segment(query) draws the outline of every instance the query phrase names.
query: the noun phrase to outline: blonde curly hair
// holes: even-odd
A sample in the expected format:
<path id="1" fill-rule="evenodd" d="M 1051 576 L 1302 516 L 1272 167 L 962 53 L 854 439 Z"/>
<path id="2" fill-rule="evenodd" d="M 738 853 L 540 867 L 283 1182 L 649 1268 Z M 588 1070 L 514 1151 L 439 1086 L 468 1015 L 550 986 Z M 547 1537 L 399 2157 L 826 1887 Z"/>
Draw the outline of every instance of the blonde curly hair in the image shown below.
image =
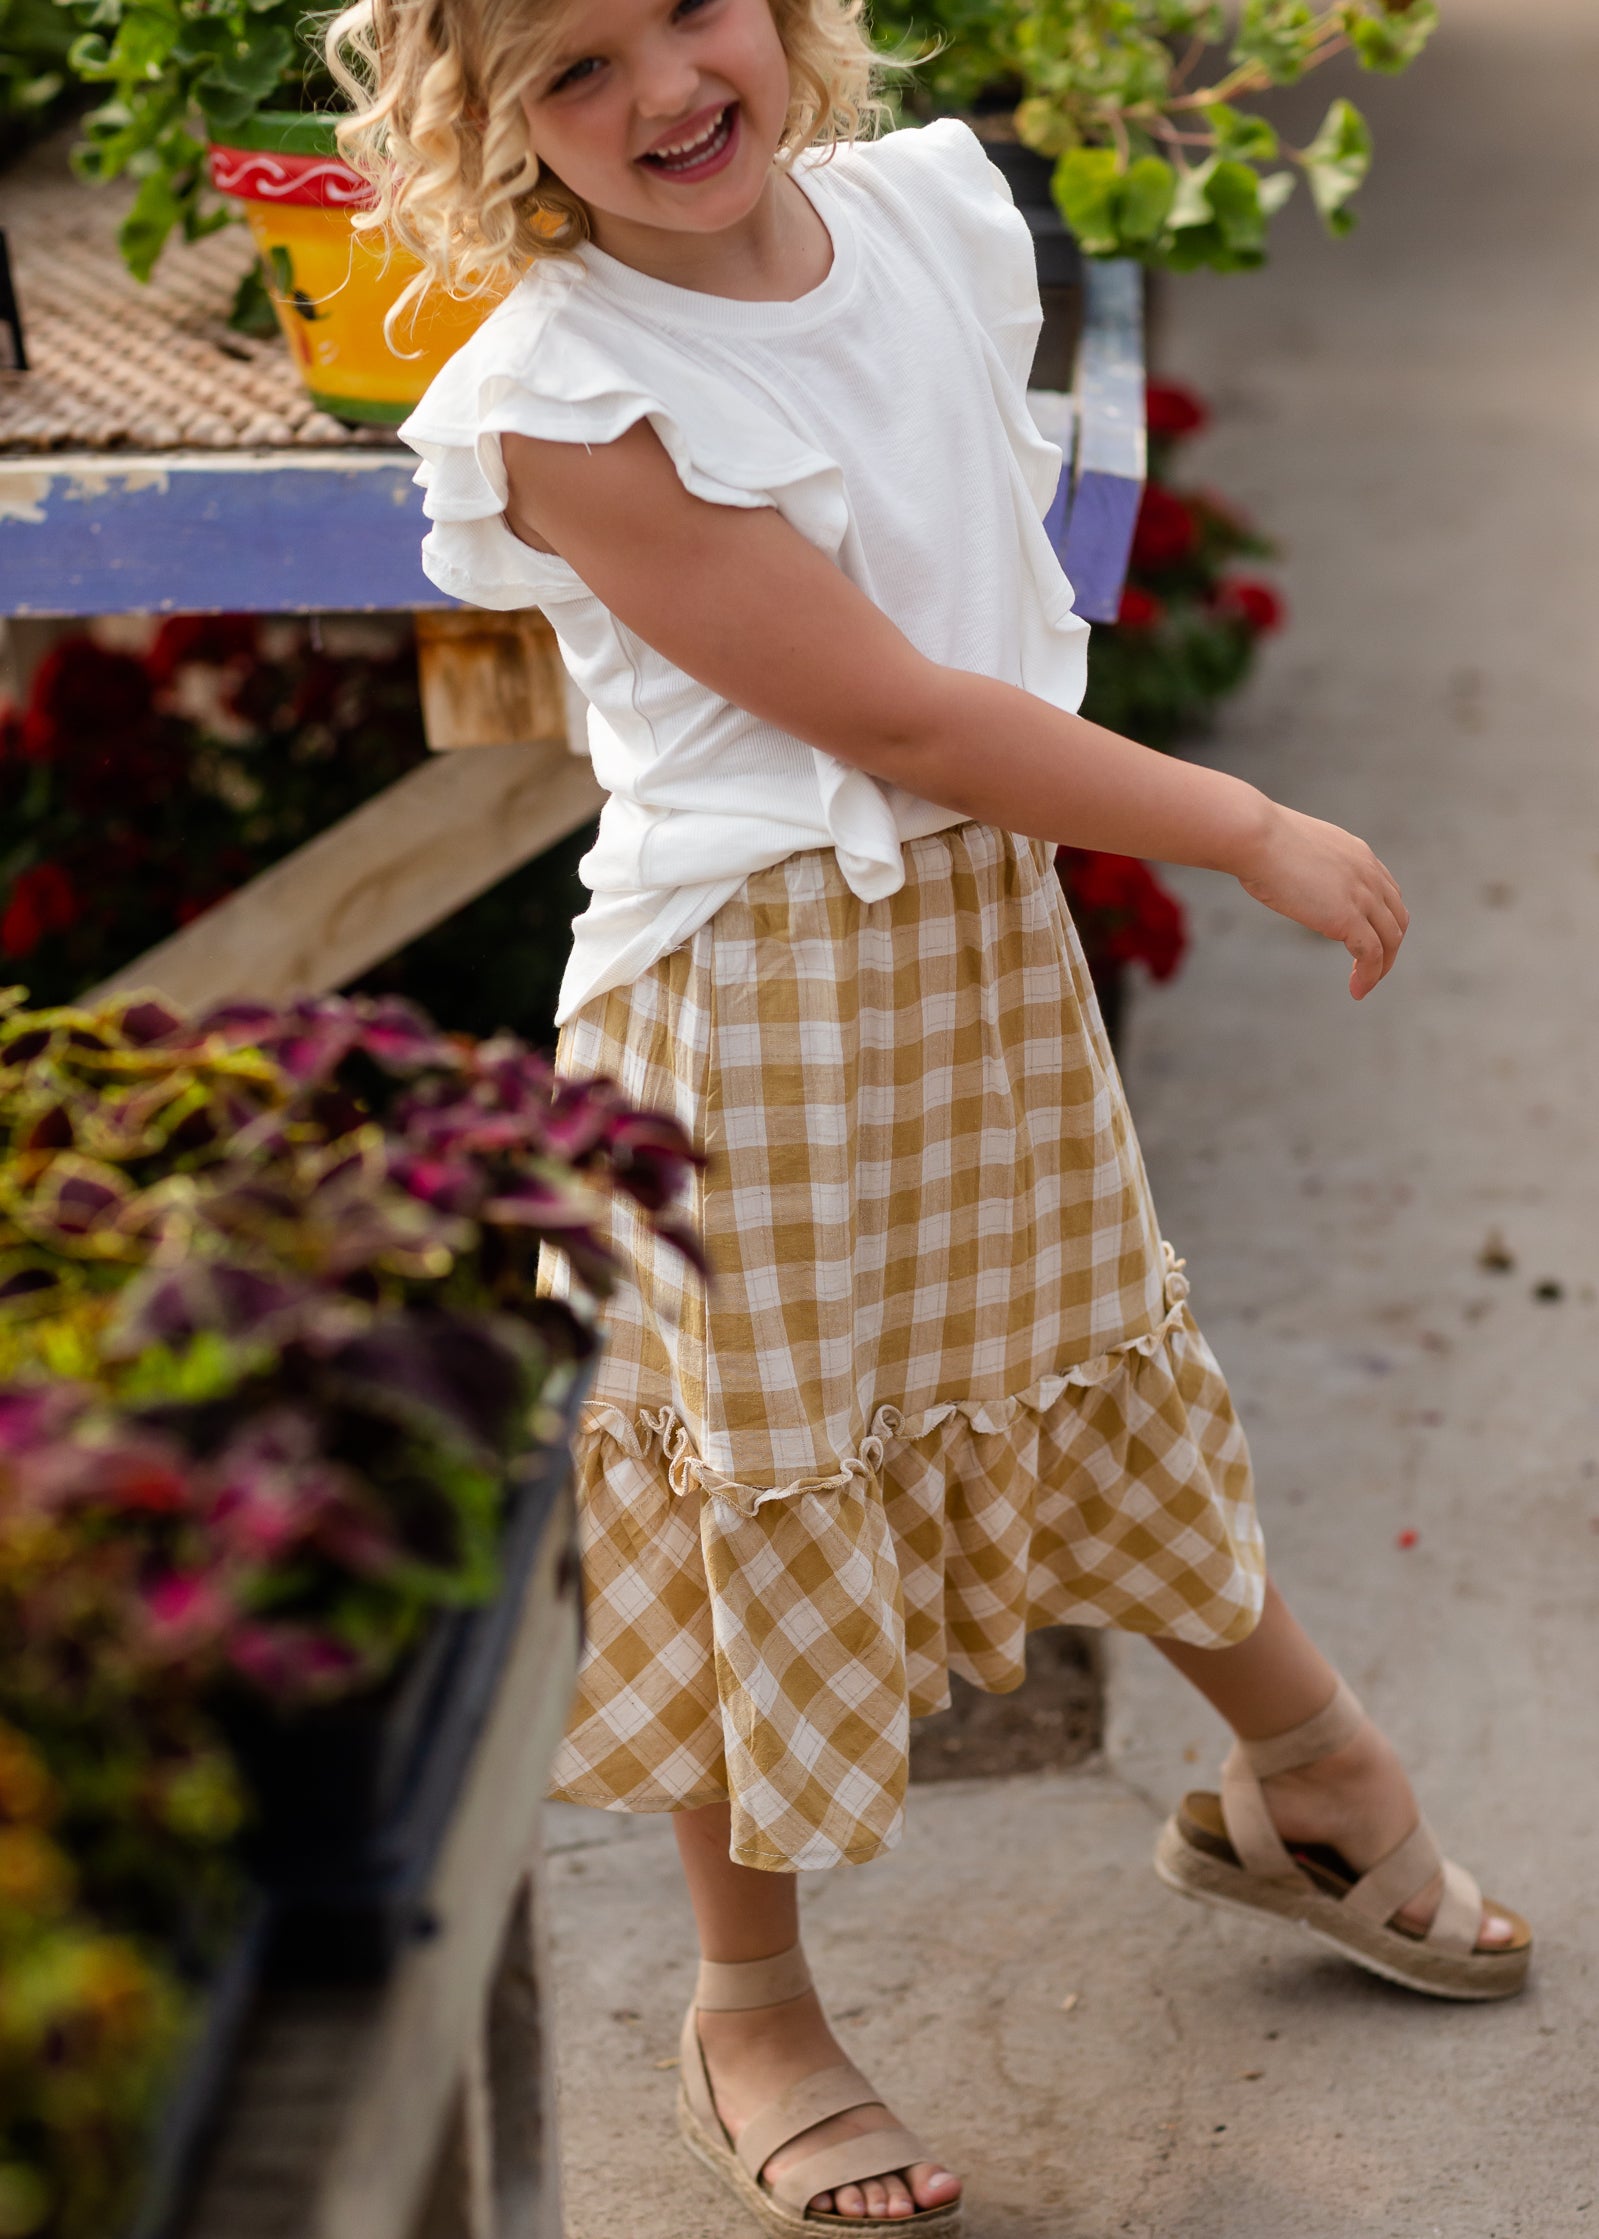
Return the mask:
<path id="1" fill-rule="evenodd" d="M 434 285 L 461 299 L 502 291 L 538 257 L 568 255 L 590 236 L 590 218 L 585 204 L 538 161 L 530 146 L 522 96 L 548 62 L 570 9 L 559 0 L 356 0 L 329 23 L 324 39 L 328 66 L 355 110 L 336 124 L 340 153 L 374 190 L 372 206 L 354 214 L 354 225 L 408 251 L 423 268 L 400 294 L 388 323 Z M 790 165 L 804 148 L 862 137 L 878 129 L 887 109 L 874 93 L 875 57 L 863 25 L 865 0 L 767 0 L 789 63 L 792 94 L 778 159 Z"/>

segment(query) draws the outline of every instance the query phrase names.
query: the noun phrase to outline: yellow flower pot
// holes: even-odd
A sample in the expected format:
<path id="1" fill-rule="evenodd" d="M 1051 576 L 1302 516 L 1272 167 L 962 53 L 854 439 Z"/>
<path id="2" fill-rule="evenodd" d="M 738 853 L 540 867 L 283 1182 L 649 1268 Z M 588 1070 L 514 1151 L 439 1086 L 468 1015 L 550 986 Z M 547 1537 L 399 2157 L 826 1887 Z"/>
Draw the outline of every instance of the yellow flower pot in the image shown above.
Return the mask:
<path id="1" fill-rule="evenodd" d="M 398 295 L 420 268 L 412 257 L 354 232 L 349 214 L 369 199 L 365 183 L 336 153 L 331 120 L 315 116 L 261 113 L 210 152 L 212 180 L 220 190 L 243 201 L 274 309 L 307 388 L 319 406 L 345 423 L 395 425 L 406 417 L 431 380 L 507 290 L 463 303 L 434 288 L 396 323 L 397 352 L 384 337 L 384 321 Z"/>

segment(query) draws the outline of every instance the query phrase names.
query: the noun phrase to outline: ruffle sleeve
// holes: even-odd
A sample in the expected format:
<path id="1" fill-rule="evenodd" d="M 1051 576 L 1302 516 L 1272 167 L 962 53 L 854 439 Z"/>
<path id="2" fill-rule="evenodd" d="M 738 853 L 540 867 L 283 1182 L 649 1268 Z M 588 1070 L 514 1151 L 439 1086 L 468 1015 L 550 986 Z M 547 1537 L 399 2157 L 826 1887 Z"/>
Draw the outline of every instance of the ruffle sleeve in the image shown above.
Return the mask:
<path id="1" fill-rule="evenodd" d="M 842 470 L 779 419 L 671 342 L 657 341 L 645 363 L 636 332 L 612 333 L 614 314 L 590 299 L 582 267 L 550 264 L 529 276 L 440 372 L 398 433 L 422 460 L 416 475 L 431 526 L 421 548 L 424 571 L 448 595 L 482 607 L 503 609 L 554 602 L 580 588 L 568 563 L 523 544 L 503 521 L 507 485 L 500 440 L 509 431 L 548 441 L 590 445 L 611 442 L 642 420 L 652 425 L 687 491 L 708 502 L 749 508 L 771 506 L 828 556 L 836 555 L 848 527 Z"/>
<path id="2" fill-rule="evenodd" d="M 868 159 L 925 214 L 973 310 L 998 347 L 1009 371 L 1025 386 L 1042 318 L 1032 233 L 1012 198 L 1009 186 L 968 124 L 948 117 L 916 129 L 900 130 L 868 145 Z"/>

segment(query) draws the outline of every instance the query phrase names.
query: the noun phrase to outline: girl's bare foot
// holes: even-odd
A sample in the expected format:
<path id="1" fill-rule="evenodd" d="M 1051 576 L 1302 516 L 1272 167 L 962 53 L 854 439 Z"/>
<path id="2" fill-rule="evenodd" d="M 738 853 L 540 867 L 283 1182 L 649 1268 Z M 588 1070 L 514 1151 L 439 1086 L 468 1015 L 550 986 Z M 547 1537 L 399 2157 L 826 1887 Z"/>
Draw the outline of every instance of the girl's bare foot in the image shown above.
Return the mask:
<path id="1" fill-rule="evenodd" d="M 1367 1871 L 1394 1848 L 1417 1823 L 1418 1808 L 1398 1753 L 1369 1719 L 1346 1747 L 1310 1766 L 1265 1778 L 1261 1784 L 1276 1831 L 1289 1846 L 1324 1845 L 1338 1852 L 1356 1873 Z M 1442 1895 L 1441 1875 L 1394 1917 L 1419 1932 L 1429 1926 Z M 1511 1921 L 1485 1907 L 1476 1949 L 1487 1952 L 1507 1946 L 1516 1934 Z"/>
<path id="2" fill-rule="evenodd" d="M 734 2143 L 751 2115 L 808 2075 L 845 2060 L 813 1992 L 777 2005 L 742 2011 L 700 2011 L 698 2028 L 717 2109 Z M 950 2203 L 960 2195 L 961 2181 L 936 2163 L 921 2163 L 813 2197 L 809 2210 L 849 2218 L 898 2219 Z M 843 2143 L 880 2125 L 886 2110 L 875 2104 L 850 2110 L 811 2128 L 773 2154 L 760 2173 L 768 2182 L 821 2147 Z"/>

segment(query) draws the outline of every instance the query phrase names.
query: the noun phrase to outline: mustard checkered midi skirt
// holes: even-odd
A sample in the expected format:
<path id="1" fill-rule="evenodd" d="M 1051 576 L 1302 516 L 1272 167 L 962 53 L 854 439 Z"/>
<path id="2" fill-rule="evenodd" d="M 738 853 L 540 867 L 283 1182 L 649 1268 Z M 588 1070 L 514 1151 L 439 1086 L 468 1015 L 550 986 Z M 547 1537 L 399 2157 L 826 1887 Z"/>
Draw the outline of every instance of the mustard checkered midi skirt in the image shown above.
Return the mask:
<path id="1" fill-rule="evenodd" d="M 1257 1621 L 1265 1576 L 1247 1448 L 1218 1365 L 1190 1313 L 1182 1268 L 1158 1234 L 1138 1145 L 1048 849 L 971 822 L 907 845 L 904 888 L 874 904 L 851 894 L 830 851 L 806 851 L 756 875 L 683 946 L 573 1018 L 559 1042 L 562 1072 L 614 1077 L 634 1103 L 673 1111 L 709 1157 L 690 1210 L 715 1268 L 709 1290 L 623 1206 L 614 1239 L 633 1273 L 606 1308 L 606 1345 L 576 1443 L 588 1633 L 575 1705 L 553 1774 L 554 1797 L 612 1809 L 661 1812 L 731 1799 L 733 1858 L 750 1867 L 806 1870 L 880 1855 L 902 1831 L 909 1720 L 946 1706 L 950 1670 L 993 1692 L 1021 1683 L 1027 1632 L 1057 1622 L 1124 1628 L 1210 1646 L 1238 1642 Z"/>

